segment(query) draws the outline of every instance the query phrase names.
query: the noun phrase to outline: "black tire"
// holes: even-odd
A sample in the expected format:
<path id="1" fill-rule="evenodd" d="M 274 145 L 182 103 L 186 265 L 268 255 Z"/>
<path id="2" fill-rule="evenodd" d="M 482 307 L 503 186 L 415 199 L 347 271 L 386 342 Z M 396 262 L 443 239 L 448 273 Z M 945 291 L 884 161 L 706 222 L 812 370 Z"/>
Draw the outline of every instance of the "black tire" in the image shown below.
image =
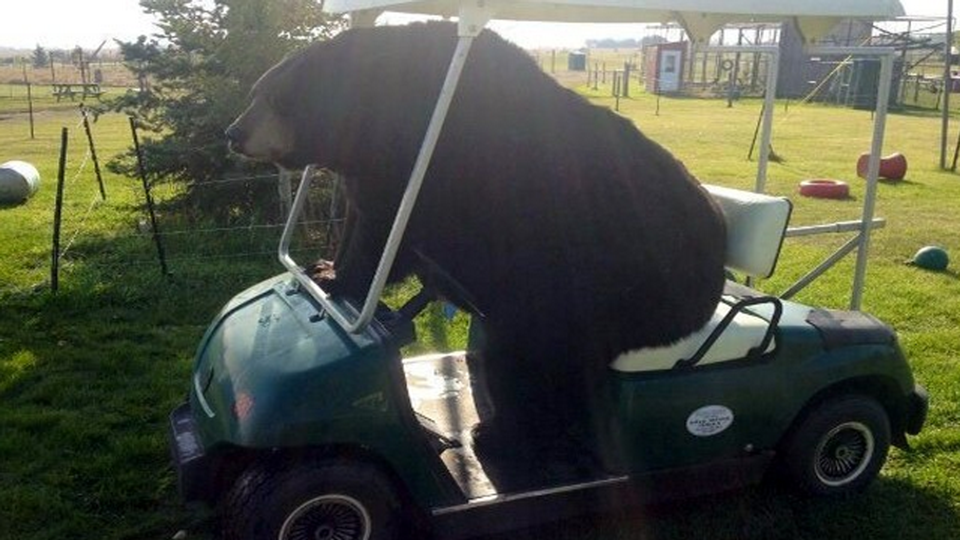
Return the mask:
<path id="1" fill-rule="evenodd" d="M 310 461 L 302 463 L 277 465 L 255 465 L 240 476 L 223 501 L 222 512 L 222 531 L 224 540 L 304 540 L 308 539 L 351 540 L 398 540 L 401 528 L 400 503 L 391 483 L 373 467 L 362 463 L 338 461 Z"/>
<path id="2" fill-rule="evenodd" d="M 815 407 L 792 431 L 784 447 L 784 461 L 785 471 L 795 487 L 805 494 L 830 497 L 848 495 L 862 491 L 876 478 L 885 461 L 890 444 L 890 421 L 885 409 L 874 399 L 858 395 L 829 399 Z"/>

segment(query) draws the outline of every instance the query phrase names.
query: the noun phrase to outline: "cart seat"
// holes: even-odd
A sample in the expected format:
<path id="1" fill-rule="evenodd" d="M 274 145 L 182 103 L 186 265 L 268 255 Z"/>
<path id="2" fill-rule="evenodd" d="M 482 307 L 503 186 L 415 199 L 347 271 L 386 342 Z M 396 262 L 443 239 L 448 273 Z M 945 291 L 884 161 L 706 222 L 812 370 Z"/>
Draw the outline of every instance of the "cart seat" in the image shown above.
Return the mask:
<path id="1" fill-rule="evenodd" d="M 672 369 L 691 361 L 700 366 L 744 358 L 753 353 L 772 351 L 776 345 L 775 338 L 765 340 L 769 329 L 776 325 L 777 317 L 764 318 L 747 308 L 735 306 L 742 301 L 742 297 L 725 295 L 718 304 L 712 317 L 701 329 L 669 346 L 645 348 L 623 353 L 610 364 L 615 371 L 636 372 Z M 773 273 L 780 251 L 792 208 L 788 199 L 716 186 L 703 185 L 722 208 L 727 228 L 727 244 L 726 265 L 728 269 L 754 277 L 765 278 Z M 719 327 L 720 332 L 705 351 L 700 351 Z M 733 308 L 737 311 L 722 329 L 722 323 Z M 760 299 L 775 304 L 780 303 L 776 298 Z"/>
<path id="2" fill-rule="evenodd" d="M 611 364 L 612 369 L 623 372 L 635 372 L 675 369 L 679 362 L 693 358 L 702 346 L 721 323 L 738 299 L 730 296 L 724 296 L 708 323 L 692 334 L 671 345 L 634 350 L 621 354 Z M 744 310 L 737 313 L 696 365 L 700 366 L 746 358 L 753 351 L 761 346 L 772 322 L 748 310 Z M 763 353 L 771 352 L 776 345 L 775 338 L 770 341 Z"/>

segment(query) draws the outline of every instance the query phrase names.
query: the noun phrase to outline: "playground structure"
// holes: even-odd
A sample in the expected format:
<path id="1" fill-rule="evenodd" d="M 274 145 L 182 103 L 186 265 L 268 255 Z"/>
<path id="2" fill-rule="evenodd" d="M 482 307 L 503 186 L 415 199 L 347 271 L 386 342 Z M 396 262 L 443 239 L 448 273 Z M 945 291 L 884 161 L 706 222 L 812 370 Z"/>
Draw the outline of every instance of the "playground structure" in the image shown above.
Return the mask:
<path id="1" fill-rule="evenodd" d="M 944 86 L 952 92 L 960 89 L 960 85 L 943 84 L 943 35 L 938 33 L 946 24 L 944 18 L 924 17 L 901 17 L 896 20 L 864 26 L 860 32 L 851 34 L 860 45 L 893 48 L 896 52 L 890 100 L 891 107 L 908 105 L 940 109 Z M 802 73 L 808 87 L 802 96 L 804 101 L 822 101 L 864 109 L 872 109 L 877 96 L 879 64 L 875 61 L 853 58 L 849 56 L 824 56 L 809 59 Z"/>
<path id="2" fill-rule="evenodd" d="M 737 24 L 730 20 L 723 20 L 707 32 L 682 20 L 656 27 L 663 32 L 660 42 L 667 42 L 673 31 L 680 43 L 685 43 L 690 56 L 699 60 L 684 63 L 685 88 L 690 88 L 697 77 L 690 73 L 699 61 L 701 86 L 711 75 L 720 82 L 724 67 L 732 75 L 717 94 L 727 96 L 728 106 L 743 91 L 742 78 L 736 75 L 745 59 L 751 63 L 758 85 L 762 82 L 763 105 L 757 127 L 760 142 L 755 192 L 765 192 L 767 169 L 771 154 L 772 121 L 775 97 L 781 95 L 781 65 L 789 66 L 788 72 L 797 72 L 796 64 L 807 58 L 823 63 L 823 59 L 840 58 L 841 62 L 828 70 L 825 80 L 818 83 L 805 82 L 814 90 L 806 94 L 804 101 L 811 99 L 822 86 L 849 64 L 861 66 L 861 70 L 870 70 L 871 76 L 858 76 L 855 87 L 870 90 L 868 99 L 859 100 L 860 108 L 871 108 L 874 113 L 874 129 L 869 156 L 861 166 L 867 184 L 860 220 L 790 228 L 786 237 L 830 233 L 857 233 L 821 264 L 799 279 L 781 295 L 789 299 L 854 250 L 858 251 L 850 302 L 850 309 L 860 309 L 865 280 L 871 229 L 885 226 L 885 220 L 874 217 L 875 204 L 887 110 L 897 91 L 894 81 L 895 63 L 904 59 L 904 50 L 887 45 L 887 41 L 872 38 L 874 23 L 856 22 L 856 16 L 819 21 L 815 26 L 797 19 L 774 24 L 754 19 L 750 26 Z M 779 40 L 790 31 L 799 45 L 785 47 Z M 843 189 L 818 185 L 812 187 L 814 192 Z M 726 44 L 732 29 L 739 44 Z M 720 66 L 712 72 L 703 69 L 704 64 Z M 753 41 L 747 38 L 748 28 L 754 31 Z M 901 10 L 898 14 L 891 13 L 891 20 L 903 15 Z M 785 59 L 789 53 L 794 60 L 788 64 Z"/>
<path id="3" fill-rule="evenodd" d="M 661 48 L 683 50 L 680 89 L 665 91 L 692 95 L 724 97 L 731 101 L 743 96 L 762 97 L 769 68 L 767 55 L 734 50 L 720 51 L 715 47 L 752 46 L 763 45 L 780 46 L 781 64 L 791 68 L 778 70 L 778 97 L 831 103 L 873 110 L 879 85 L 879 62 L 875 59 L 839 54 L 815 54 L 807 49 L 803 36 L 792 23 L 777 24 L 758 22 L 725 24 L 704 44 L 692 42 L 682 24 L 671 22 L 646 27 L 649 33 L 644 47 L 641 76 L 649 92 L 659 92 L 660 73 L 649 73 L 657 65 Z M 884 47 L 896 50 L 890 106 L 906 105 L 940 109 L 944 87 L 953 92 L 960 92 L 960 73 L 956 72 L 950 83 L 943 85 L 943 28 L 946 23 L 942 17 L 903 17 L 888 21 L 871 22 L 852 18 L 841 21 L 818 41 L 820 46 L 849 47 Z"/>
<path id="4" fill-rule="evenodd" d="M 711 47 L 774 45 L 780 40 L 780 24 L 759 22 L 755 23 L 728 23 L 719 28 L 706 46 L 701 43 L 690 44 L 689 38 L 683 27 L 677 23 L 666 23 L 647 27 L 653 33 L 655 44 L 643 47 L 644 66 L 651 66 L 655 61 L 655 57 L 664 46 L 670 49 L 684 48 L 684 54 L 681 69 L 682 86 L 676 91 L 692 95 L 708 95 L 729 97 L 733 99 L 743 96 L 761 96 L 765 87 L 765 80 L 768 69 L 767 60 L 761 53 L 725 52 L 715 50 Z M 658 74 L 644 72 L 645 79 L 659 78 Z"/>

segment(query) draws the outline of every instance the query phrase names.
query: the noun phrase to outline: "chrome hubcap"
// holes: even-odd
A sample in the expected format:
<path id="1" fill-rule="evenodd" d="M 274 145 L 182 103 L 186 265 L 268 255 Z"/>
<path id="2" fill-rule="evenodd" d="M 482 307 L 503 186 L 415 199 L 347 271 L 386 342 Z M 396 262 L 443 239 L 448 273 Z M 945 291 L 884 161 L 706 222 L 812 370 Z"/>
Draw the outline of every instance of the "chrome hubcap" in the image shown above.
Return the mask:
<path id="1" fill-rule="evenodd" d="M 303 503 L 289 515 L 283 524 L 279 536 L 279 540 L 368 540 L 371 532 L 371 518 L 365 507 L 354 498 L 344 495 L 335 494 L 320 496 Z"/>
<path id="2" fill-rule="evenodd" d="M 830 486 L 841 486 L 853 481 L 861 475 L 870 462 L 875 450 L 875 440 L 872 432 L 867 426 L 860 422 L 847 422 L 834 428 L 822 438 L 816 449 L 814 467 L 817 478 L 823 483 Z"/>

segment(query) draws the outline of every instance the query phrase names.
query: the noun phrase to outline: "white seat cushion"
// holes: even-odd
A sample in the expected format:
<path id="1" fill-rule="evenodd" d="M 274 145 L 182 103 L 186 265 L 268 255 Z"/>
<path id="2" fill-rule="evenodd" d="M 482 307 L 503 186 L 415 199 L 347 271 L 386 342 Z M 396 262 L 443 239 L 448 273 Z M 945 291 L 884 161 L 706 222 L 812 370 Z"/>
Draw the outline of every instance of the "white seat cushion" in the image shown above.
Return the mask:
<path id="1" fill-rule="evenodd" d="M 725 296 L 718 305 L 711 319 L 701 329 L 672 345 L 627 351 L 616 358 L 610 365 L 615 370 L 623 372 L 634 372 L 664 370 L 672 369 L 679 360 L 684 360 L 692 358 L 731 309 L 731 304 L 736 302 L 735 298 Z M 744 358 L 750 350 L 760 346 L 769 327 L 768 321 L 746 309 L 737 314 L 697 365 L 698 366 Z M 771 352 L 775 347 L 775 338 L 773 338 L 764 352 Z"/>

